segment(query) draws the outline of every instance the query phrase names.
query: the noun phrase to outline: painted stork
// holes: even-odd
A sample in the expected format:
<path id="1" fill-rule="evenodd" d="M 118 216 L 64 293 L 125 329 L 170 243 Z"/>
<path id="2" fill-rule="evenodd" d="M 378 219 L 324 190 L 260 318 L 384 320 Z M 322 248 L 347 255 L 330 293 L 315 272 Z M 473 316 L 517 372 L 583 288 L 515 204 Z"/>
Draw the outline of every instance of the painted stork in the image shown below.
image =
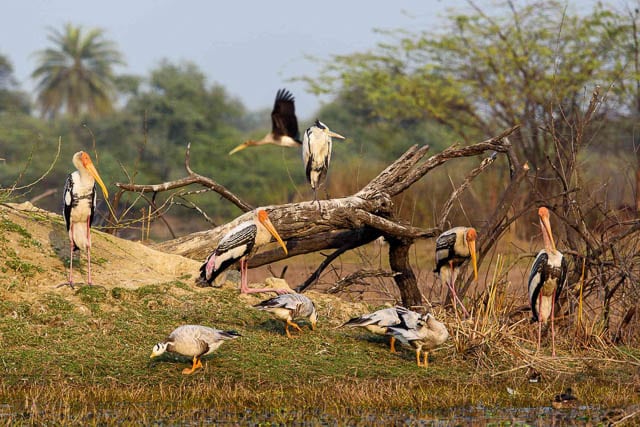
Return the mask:
<path id="1" fill-rule="evenodd" d="M 249 140 L 239 145 L 229 152 L 229 156 L 250 146 L 256 146 L 268 144 L 273 144 L 285 147 L 295 147 L 301 145 L 299 130 L 295 110 L 294 97 L 287 89 L 281 89 L 277 91 L 273 109 L 271 113 L 272 123 L 272 130 L 260 140 Z"/>
<path id="2" fill-rule="evenodd" d="M 302 157 L 305 168 L 307 180 L 311 185 L 314 195 L 314 201 L 317 201 L 317 188 L 324 183 L 330 163 L 332 151 L 332 137 L 345 140 L 345 137 L 332 131 L 323 123 L 316 119 L 315 123 L 304 132 L 302 146 Z"/>
<path id="3" fill-rule="evenodd" d="M 65 184 L 63 196 L 63 214 L 70 240 L 70 264 L 68 285 L 73 288 L 73 250 L 86 250 L 87 256 L 87 284 L 92 286 L 91 269 L 91 258 L 90 254 L 91 244 L 90 228 L 93 220 L 97 201 L 97 195 L 95 185 L 96 181 L 100 186 L 106 199 L 108 199 L 108 192 L 89 155 L 82 150 L 74 154 L 72 161 L 77 170 L 68 175 Z"/>
<path id="4" fill-rule="evenodd" d="M 292 338 L 289 328 L 290 326 L 302 333 L 301 329 L 293 320 L 300 317 L 307 317 L 311 324 L 311 329 L 315 331 L 318 317 L 317 311 L 315 305 L 311 299 L 304 295 L 296 293 L 291 293 L 277 296 L 254 305 L 255 308 L 270 312 L 276 318 L 285 323 L 285 332 L 288 337 Z"/>
<path id="5" fill-rule="evenodd" d="M 374 334 L 381 335 L 386 335 L 389 327 L 405 324 L 410 328 L 416 328 L 421 317 L 419 313 L 412 311 L 400 306 L 396 306 L 379 310 L 372 313 L 365 314 L 361 316 L 352 318 L 341 326 L 351 327 L 363 327 Z M 396 354 L 395 344 L 396 338 L 390 334 L 390 351 Z"/>
<path id="6" fill-rule="evenodd" d="M 428 367 L 428 359 L 429 351 L 444 343 L 448 339 L 449 334 L 444 324 L 435 319 L 431 313 L 426 313 L 418 322 L 418 326 L 414 328 L 404 325 L 393 326 L 388 328 L 387 334 L 393 336 L 403 343 L 412 346 L 416 351 L 416 357 L 417 365 L 423 367 Z M 421 353 L 424 357 L 421 363 Z"/>
<path id="7" fill-rule="evenodd" d="M 456 300 L 463 309 L 465 316 L 470 315 L 458 297 L 455 288 L 455 282 L 459 268 L 467 259 L 471 258 L 474 274 L 474 280 L 477 280 L 478 274 L 477 269 L 476 246 L 477 233 L 474 228 L 458 226 L 444 232 L 436 239 L 436 267 L 433 272 L 438 273 L 442 282 L 447 284 L 452 294 L 455 309 Z"/>
<path id="8" fill-rule="evenodd" d="M 198 325 L 182 325 L 172 331 L 165 340 L 154 345 L 150 358 L 158 357 L 167 351 L 191 357 L 193 362 L 192 367 L 183 369 L 182 373 L 186 375 L 192 374 L 196 370 L 203 367 L 201 360 L 202 357 L 209 354 L 218 349 L 224 341 L 238 338 L 241 335 L 235 331 L 225 331 L 209 327 Z"/>
<path id="9" fill-rule="evenodd" d="M 546 323 L 551 317 L 552 343 L 552 356 L 555 356 L 555 342 L 554 319 L 555 305 L 567 277 L 568 264 L 562 253 L 556 249 L 549 218 L 549 210 L 545 207 L 539 207 L 538 214 L 545 247 L 538 254 L 535 259 L 529 275 L 528 287 L 532 316 L 531 322 L 538 322 L 538 351 L 540 346 L 542 323 Z"/>
<path id="10" fill-rule="evenodd" d="M 269 288 L 257 289 L 249 288 L 247 281 L 247 258 L 251 257 L 259 247 L 269 243 L 272 235 L 282 247 L 285 253 L 288 254 L 288 249 L 273 225 L 264 209 L 256 209 L 252 219 L 239 224 L 222 237 L 217 247 L 207 258 L 200 268 L 200 280 L 209 284 L 221 273 L 236 262 L 240 261 L 241 285 L 241 293 L 275 292 L 279 294 L 291 292 L 291 289 L 275 289 Z"/>

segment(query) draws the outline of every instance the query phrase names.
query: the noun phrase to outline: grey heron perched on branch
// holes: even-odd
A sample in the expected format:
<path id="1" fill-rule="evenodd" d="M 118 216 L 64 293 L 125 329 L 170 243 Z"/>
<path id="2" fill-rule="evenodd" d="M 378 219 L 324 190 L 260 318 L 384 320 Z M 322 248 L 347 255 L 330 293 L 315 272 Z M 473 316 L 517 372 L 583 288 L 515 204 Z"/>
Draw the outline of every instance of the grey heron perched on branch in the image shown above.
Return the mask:
<path id="1" fill-rule="evenodd" d="M 283 249 L 286 255 L 288 252 L 287 247 L 271 222 L 266 211 L 260 208 L 255 210 L 252 219 L 239 224 L 222 237 L 216 248 L 207 258 L 200 268 L 200 280 L 204 283 L 211 284 L 216 277 L 237 261 L 240 261 L 241 285 L 241 293 L 249 293 L 268 292 L 285 293 L 292 291 L 289 289 L 275 289 L 269 288 L 259 289 L 249 288 L 247 281 L 247 258 L 251 257 L 259 247 L 269 243 L 272 235 Z"/>
<path id="2" fill-rule="evenodd" d="M 454 308 L 458 302 L 467 317 L 469 314 L 462 302 L 458 297 L 455 288 L 455 282 L 459 268 L 466 260 L 470 258 L 472 263 L 474 274 L 474 280 L 477 280 L 478 274 L 477 266 L 476 245 L 477 233 L 474 228 L 458 226 L 444 232 L 436 239 L 436 267 L 433 272 L 438 273 L 442 282 L 447 284 L 452 294 Z"/>
<path id="3" fill-rule="evenodd" d="M 549 218 L 549 210 L 545 207 L 539 207 L 538 214 L 545 247 L 538 254 L 535 259 L 530 272 L 528 283 L 529 298 L 532 311 L 532 317 L 531 322 L 538 322 L 538 351 L 540 346 L 542 323 L 546 323 L 549 318 L 551 319 L 552 343 L 552 356 L 555 356 L 555 341 L 554 320 L 555 306 L 564 285 L 567 276 L 568 264 L 562 253 L 556 249 Z"/>
<path id="4" fill-rule="evenodd" d="M 91 267 L 91 237 L 90 230 L 94 216 L 97 202 L 96 181 L 102 190 L 104 197 L 108 200 L 108 192 L 102 180 L 89 155 L 82 150 L 74 154 L 72 161 L 77 170 L 68 175 L 65 183 L 63 195 L 63 214 L 70 240 L 70 263 L 68 285 L 73 288 L 73 250 L 86 250 L 87 256 L 87 284 L 92 286 Z"/>
<path id="5" fill-rule="evenodd" d="M 228 153 L 231 155 L 248 147 L 268 144 L 272 144 L 287 147 L 293 147 L 300 146 L 302 143 L 298 126 L 293 95 L 287 89 L 280 89 L 277 92 L 273 108 L 271 113 L 272 125 L 272 130 L 260 140 L 249 140 L 237 146 Z"/>
<path id="6" fill-rule="evenodd" d="M 314 195 L 314 201 L 317 201 L 317 188 L 324 183 L 330 163 L 332 151 L 332 137 L 345 140 L 345 137 L 332 131 L 323 123 L 316 119 L 315 123 L 305 131 L 302 144 L 302 157 L 305 168 L 306 177 L 312 188 Z"/>

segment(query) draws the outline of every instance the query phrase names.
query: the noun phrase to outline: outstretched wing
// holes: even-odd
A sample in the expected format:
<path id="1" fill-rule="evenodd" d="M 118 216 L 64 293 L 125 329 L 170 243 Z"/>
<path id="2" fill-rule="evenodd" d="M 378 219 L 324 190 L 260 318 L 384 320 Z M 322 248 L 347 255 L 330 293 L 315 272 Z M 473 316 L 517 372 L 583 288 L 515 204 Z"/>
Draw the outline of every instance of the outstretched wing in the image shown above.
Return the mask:
<path id="1" fill-rule="evenodd" d="M 295 110 L 294 97 L 287 89 L 281 89 L 277 92 L 271 116 L 272 118 L 272 132 L 275 140 L 283 136 L 288 136 L 299 142 L 300 140 L 299 130 Z"/>

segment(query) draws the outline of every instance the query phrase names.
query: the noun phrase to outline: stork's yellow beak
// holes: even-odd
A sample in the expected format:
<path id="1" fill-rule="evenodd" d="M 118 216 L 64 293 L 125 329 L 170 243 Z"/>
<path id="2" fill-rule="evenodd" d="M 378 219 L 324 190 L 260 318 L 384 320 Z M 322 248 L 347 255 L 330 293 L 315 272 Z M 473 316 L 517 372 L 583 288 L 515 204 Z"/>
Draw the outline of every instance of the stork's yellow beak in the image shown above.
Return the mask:
<path id="1" fill-rule="evenodd" d="M 254 141 L 247 141 L 237 146 L 228 153 L 230 155 L 231 155 L 248 147 L 249 146 L 254 145 L 253 142 Z"/>
<path id="2" fill-rule="evenodd" d="M 109 199 L 108 191 L 105 185 L 93 163 L 91 159 L 88 154 L 84 153 L 81 157 L 82 163 L 89 173 L 90 173 L 101 188 L 105 199 Z"/>
<path id="3" fill-rule="evenodd" d="M 280 236 L 267 215 L 266 211 L 262 210 L 258 212 L 258 218 L 259 220 L 276 240 L 280 245 L 283 249 L 286 255 L 288 255 L 288 250 L 285 243 Z"/>
<path id="4" fill-rule="evenodd" d="M 542 226 L 549 239 L 553 253 L 557 252 L 556 251 L 556 247 L 554 239 L 551 228 L 549 217 L 547 214 L 546 216 L 542 216 L 540 217 L 541 223 Z"/>
<path id="5" fill-rule="evenodd" d="M 476 244 L 475 240 L 470 240 L 468 243 L 473 268 L 474 272 L 474 281 L 477 281 L 478 279 L 477 256 L 476 253 Z"/>

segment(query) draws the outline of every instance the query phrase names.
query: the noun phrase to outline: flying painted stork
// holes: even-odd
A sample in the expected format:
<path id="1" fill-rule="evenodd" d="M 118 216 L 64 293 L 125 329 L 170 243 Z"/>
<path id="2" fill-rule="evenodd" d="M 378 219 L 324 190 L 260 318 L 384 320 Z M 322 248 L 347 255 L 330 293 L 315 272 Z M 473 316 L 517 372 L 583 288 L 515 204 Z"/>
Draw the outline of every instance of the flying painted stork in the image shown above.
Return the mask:
<path id="1" fill-rule="evenodd" d="M 247 259 L 251 257 L 259 247 L 269 243 L 272 235 L 282 247 L 285 253 L 288 254 L 287 247 L 271 222 L 265 210 L 260 208 L 255 210 L 252 219 L 239 224 L 222 237 L 217 247 L 207 258 L 200 268 L 200 280 L 210 285 L 216 277 L 237 261 L 240 261 L 241 285 L 240 289 L 242 293 L 275 292 L 279 294 L 292 292 L 290 289 L 277 289 L 269 288 L 257 289 L 248 287 L 247 278 Z"/>
<path id="2" fill-rule="evenodd" d="M 108 192 L 89 155 L 82 150 L 74 154 L 72 161 L 77 170 L 68 175 L 65 183 L 63 197 L 63 214 L 70 240 L 70 264 L 68 285 L 73 288 L 73 250 L 86 250 L 87 256 L 87 284 L 92 286 L 91 267 L 91 258 L 90 254 L 91 244 L 90 228 L 93 220 L 97 201 L 97 195 L 95 185 L 96 181 L 100 186 L 106 199 L 108 199 Z"/>
<path id="3" fill-rule="evenodd" d="M 442 282 L 447 284 L 453 297 L 454 309 L 457 301 L 460 305 L 467 318 L 469 314 L 462 302 L 458 297 L 455 288 L 455 282 L 459 268 L 466 260 L 470 258 L 472 263 L 474 274 L 474 280 L 477 280 L 478 273 L 477 269 L 476 246 L 477 233 L 475 228 L 458 226 L 444 232 L 436 239 L 436 267 L 433 272 L 438 273 Z"/>
<path id="4" fill-rule="evenodd" d="M 302 157 L 307 179 L 310 184 L 314 194 L 314 201 L 317 201 L 317 188 L 325 181 L 331 158 L 332 150 L 332 137 L 345 140 L 345 137 L 332 131 L 323 123 L 316 119 L 315 123 L 304 132 L 302 144 Z"/>
<path id="5" fill-rule="evenodd" d="M 542 323 L 546 323 L 549 318 L 551 319 L 552 341 L 552 356 L 555 356 L 555 342 L 554 319 L 555 306 L 567 276 L 568 264 L 562 253 L 556 249 L 549 218 L 549 210 L 545 207 L 539 207 L 538 214 L 545 247 L 538 254 L 535 259 L 529 275 L 528 286 L 529 298 L 532 311 L 532 317 L 531 322 L 538 322 L 538 352 L 540 347 Z"/>
<path id="6" fill-rule="evenodd" d="M 406 325 L 410 328 L 416 328 L 421 317 L 420 313 L 412 311 L 400 306 L 383 309 L 357 317 L 352 318 L 341 326 L 351 327 L 363 327 L 374 334 L 381 335 L 386 335 L 388 328 L 393 326 Z M 390 352 L 396 353 L 395 344 L 396 339 L 392 334 L 390 337 Z"/>
<path id="7" fill-rule="evenodd" d="M 287 89 L 281 89 L 277 91 L 273 109 L 271 113 L 272 123 L 272 130 L 260 140 L 249 140 L 239 145 L 229 152 L 229 156 L 250 146 L 256 146 L 268 144 L 273 144 L 285 147 L 295 147 L 301 145 L 300 136 L 295 110 L 294 97 Z"/>

